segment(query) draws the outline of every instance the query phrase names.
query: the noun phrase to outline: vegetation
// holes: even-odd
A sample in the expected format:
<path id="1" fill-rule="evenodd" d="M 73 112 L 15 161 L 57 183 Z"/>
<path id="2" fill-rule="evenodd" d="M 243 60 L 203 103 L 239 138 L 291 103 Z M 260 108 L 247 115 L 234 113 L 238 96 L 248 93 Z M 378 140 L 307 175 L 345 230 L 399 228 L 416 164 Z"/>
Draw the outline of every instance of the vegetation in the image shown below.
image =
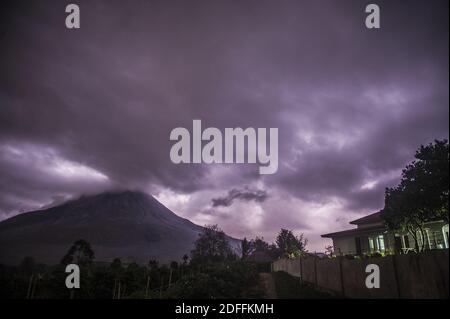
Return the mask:
<path id="1" fill-rule="evenodd" d="M 84 266 L 85 267 L 91 265 L 95 257 L 95 255 L 91 247 L 90 243 L 84 240 L 78 240 L 72 245 L 66 255 L 62 259 L 61 263 L 65 265 L 72 263 L 74 263 L 80 266 Z"/>
<path id="2" fill-rule="evenodd" d="M 36 263 L 32 257 L 25 257 L 19 266 L 8 266 L 0 265 L 0 298 L 97 298 L 104 299 L 143 298 L 256 298 L 265 296 L 259 285 L 259 269 L 257 263 L 248 261 L 254 252 L 262 252 L 271 259 L 282 258 L 294 258 L 307 254 L 307 240 L 303 234 L 295 235 L 291 230 L 281 229 L 276 238 L 275 243 L 270 244 L 259 237 L 250 240 L 243 238 L 241 249 L 241 259 L 230 245 L 224 232 L 216 224 L 204 228 L 189 255 L 185 254 L 181 260 L 171 262 L 167 265 L 160 265 L 157 260 L 150 260 L 147 265 L 139 265 L 135 263 L 124 264 L 118 257 L 110 263 L 96 263 L 94 250 L 87 241 L 80 239 L 73 244 L 58 265 L 50 266 Z M 385 207 L 380 214 L 390 229 L 401 232 L 409 232 L 415 241 L 417 252 L 424 249 L 425 241 L 419 241 L 418 234 L 424 238 L 424 224 L 430 221 L 441 220 L 448 222 L 449 168 L 449 145 L 446 139 L 418 148 L 414 161 L 403 170 L 401 180 L 398 186 L 386 189 L 385 198 Z M 319 291 L 282 271 L 270 274 L 274 277 L 276 292 L 279 298 L 327 298 L 331 295 Z M 66 265 L 76 263 L 81 269 L 81 288 L 70 291 L 65 287 Z M 333 246 L 327 246 L 326 250 L 329 257 L 333 257 Z M 370 256 L 363 255 L 355 258 L 380 257 L 380 253 L 375 253 Z M 345 257 L 354 260 L 355 256 L 350 255 Z"/>
<path id="3" fill-rule="evenodd" d="M 425 249 L 425 240 L 419 241 L 418 235 L 425 239 L 424 228 L 424 223 L 435 220 L 445 220 L 448 224 L 449 166 L 449 145 L 447 140 L 437 141 L 426 146 L 421 146 L 416 152 L 415 157 L 416 159 L 403 170 L 401 180 L 398 186 L 386 189 L 385 198 L 385 206 L 381 213 L 381 215 L 390 229 L 401 232 L 407 232 L 411 235 L 415 242 L 416 250 L 421 251 Z"/>
<path id="4" fill-rule="evenodd" d="M 261 237 L 256 237 L 255 239 L 247 240 L 247 238 L 244 238 L 241 243 L 242 247 L 242 259 L 244 260 L 250 256 L 255 252 L 263 252 L 274 259 L 280 256 L 280 253 L 277 246 L 274 244 L 269 244 Z"/>
<path id="5" fill-rule="evenodd" d="M 276 244 L 279 250 L 279 254 L 283 257 L 288 258 L 293 258 L 301 256 L 306 250 L 307 240 L 302 233 L 300 236 L 295 236 L 291 230 L 281 229 L 281 230 L 276 239 Z"/>
<path id="6" fill-rule="evenodd" d="M 291 230 L 281 229 L 277 236 L 274 244 L 268 244 L 263 238 L 257 237 L 252 240 L 243 239 L 242 244 L 242 260 L 246 258 L 256 251 L 263 252 L 274 259 L 281 258 L 294 258 L 303 255 L 307 252 L 306 247 L 308 241 L 303 234 L 296 236 Z"/>
<path id="7" fill-rule="evenodd" d="M 276 292 L 278 298 L 283 299 L 317 299 L 328 298 L 333 297 L 329 294 L 318 290 L 310 284 L 301 283 L 300 279 L 292 276 L 285 272 L 280 271 L 272 273 L 274 279 Z"/>
<path id="8" fill-rule="evenodd" d="M 195 248 L 191 252 L 191 264 L 195 265 L 199 265 L 217 262 L 223 262 L 229 260 L 235 260 L 237 257 L 230 246 L 225 234 L 217 225 L 205 226 L 203 233 L 200 234 L 198 239 L 195 243 Z"/>
<path id="9" fill-rule="evenodd" d="M 190 255 L 185 254 L 180 261 L 173 261 L 166 265 L 161 265 L 155 260 L 150 260 L 146 266 L 135 263 L 124 264 L 118 257 L 110 263 L 96 263 L 94 250 L 87 241 L 80 239 L 73 244 L 58 265 L 52 266 L 37 264 L 32 257 L 26 257 L 19 266 L 12 267 L 0 265 L 0 298 L 23 298 L 36 299 L 57 298 L 110 299 L 139 298 L 262 298 L 264 294 L 260 287 L 259 268 L 257 263 L 247 262 L 245 258 L 239 258 L 229 243 L 225 234 L 217 225 L 206 226 L 197 240 Z M 279 233 L 275 244 L 269 244 L 260 238 L 242 241 L 242 255 L 247 256 L 256 251 L 263 251 L 273 258 L 284 256 L 296 256 L 305 251 L 306 241 L 302 236 L 296 237 L 291 231 L 283 229 Z M 65 287 L 65 280 L 68 275 L 65 271 L 67 264 L 76 263 L 80 268 L 80 289 L 70 290 Z"/>
<path id="10" fill-rule="evenodd" d="M 258 273 L 253 265 L 247 264 L 240 261 L 227 261 L 222 263 L 211 263 L 203 267 L 201 271 L 193 272 L 184 277 L 173 285 L 165 292 L 164 297 L 169 298 L 188 298 L 186 299 L 199 298 L 215 299 L 220 298 L 261 298 L 264 294 L 259 288 L 259 282 Z"/>
<path id="11" fill-rule="evenodd" d="M 37 298 L 41 299 L 52 298 L 84 298 L 108 299 L 141 298 L 254 298 L 261 297 L 262 293 L 258 287 L 258 274 L 256 266 L 239 261 L 229 245 L 224 233 L 216 226 L 208 226 L 199 237 L 191 254 L 190 263 L 188 254 L 182 257 L 182 262 L 173 261 L 168 265 L 159 265 L 158 261 L 150 260 L 146 267 L 135 263 L 125 264 L 118 258 L 114 259 L 112 263 L 95 263 L 94 259 L 95 255 L 89 243 L 83 240 L 78 240 L 71 246 L 59 265 L 51 266 L 36 264 L 32 257 L 26 257 L 19 266 L 11 267 L 0 265 L 0 298 Z M 71 262 L 80 265 L 81 275 L 80 289 L 69 291 L 65 286 L 65 266 Z"/>

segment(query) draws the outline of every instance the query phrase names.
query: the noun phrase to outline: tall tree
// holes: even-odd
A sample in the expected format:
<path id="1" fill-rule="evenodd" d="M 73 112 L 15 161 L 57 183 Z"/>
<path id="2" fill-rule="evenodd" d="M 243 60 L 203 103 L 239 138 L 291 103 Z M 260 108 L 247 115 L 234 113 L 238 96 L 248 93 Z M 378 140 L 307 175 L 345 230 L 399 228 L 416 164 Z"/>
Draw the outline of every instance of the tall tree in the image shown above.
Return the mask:
<path id="1" fill-rule="evenodd" d="M 256 251 L 260 252 L 264 252 L 272 256 L 274 251 L 273 252 L 273 247 L 266 242 L 263 237 L 258 237 L 258 236 L 254 239 L 248 240 L 244 238 L 241 243 L 242 249 L 242 259 L 244 259 Z"/>
<path id="2" fill-rule="evenodd" d="M 425 249 L 425 242 L 424 223 L 435 220 L 443 220 L 448 223 L 449 218 L 448 213 L 449 177 L 449 145 L 447 140 L 435 140 L 435 142 L 419 148 L 416 152 L 414 161 L 408 165 L 402 172 L 402 177 L 399 185 L 395 187 L 386 189 L 385 196 L 385 206 L 381 212 L 381 216 L 385 221 L 388 227 L 393 230 L 403 232 L 407 231 L 413 238 L 418 251 Z M 422 240 L 419 242 L 419 234 Z"/>
<path id="3" fill-rule="evenodd" d="M 189 256 L 186 254 L 184 254 L 182 258 L 183 260 L 183 265 L 187 265 L 188 264 Z"/>
<path id="4" fill-rule="evenodd" d="M 295 236 L 291 230 L 281 229 L 276 239 L 276 244 L 278 248 L 280 253 L 282 257 L 292 258 L 300 256 L 303 252 L 307 252 L 306 251 L 307 240 L 302 233 L 300 236 Z"/>
<path id="5" fill-rule="evenodd" d="M 90 266 L 92 263 L 95 257 L 94 251 L 92 249 L 90 243 L 82 239 L 80 239 L 73 244 L 70 248 L 67 253 L 63 258 L 61 262 L 62 264 L 66 265 L 71 263 L 75 263 L 79 266 Z"/>
<path id="6" fill-rule="evenodd" d="M 269 250 L 269 245 L 266 241 L 265 242 L 263 237 L 256 237 L 252 242 L 253 247 L 254 251 L 259 251 L 268 252 Z"/>
<path id="7" fill-rule="evenodd" d="M 241 241 L 241 245 L 242 259 L 245 260 L 252 252 L 252 241 L 248 241 L 247 238 L 243 237 L 245 238 Z"/>
<path id="8" fill-rule="evenodd" d="M 212 225 L 210 226 L 206 226 L 203 231 L 199 236 L 195 243 L 195 248 L 191 252 L 191 263 L 220 262 L 235 257 L 233 250 L 232 250 L 224 232 L 216 225 Z"/>

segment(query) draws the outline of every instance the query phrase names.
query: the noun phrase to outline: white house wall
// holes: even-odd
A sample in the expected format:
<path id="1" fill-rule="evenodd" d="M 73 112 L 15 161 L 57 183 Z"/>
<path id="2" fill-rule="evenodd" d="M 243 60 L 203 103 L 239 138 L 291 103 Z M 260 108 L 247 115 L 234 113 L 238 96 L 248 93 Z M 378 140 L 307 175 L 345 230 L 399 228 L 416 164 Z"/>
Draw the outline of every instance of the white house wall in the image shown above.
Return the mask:
<path id="1" fill-rule="evenodd" d="M 337 238 L 333 238 L 333 240 L 334 250 L 336 254 L 355 254 L 356 252 L 356 247 L 355 238 L 353 237 L 339 237 Z"/>

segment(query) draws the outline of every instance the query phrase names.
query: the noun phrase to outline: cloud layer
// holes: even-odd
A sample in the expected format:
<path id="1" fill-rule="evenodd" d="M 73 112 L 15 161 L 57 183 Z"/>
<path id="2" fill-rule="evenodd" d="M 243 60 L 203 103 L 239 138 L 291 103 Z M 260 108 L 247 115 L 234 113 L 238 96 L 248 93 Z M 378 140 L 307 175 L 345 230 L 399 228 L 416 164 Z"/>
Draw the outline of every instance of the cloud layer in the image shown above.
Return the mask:
<path id="1" fill-rule="evenodd" d="M 3 218 L 71 196 L 117 188 L 139 188 L 155 195 L 176 212 L 199 223 L 216 223 L 234 236 L 264 235 L 270 241 L 278 229 L 283 227 L 306 233 L 310 240 L 310 249 L 324 250 L 320 234 L 341 229 L 349 220 L 382 208 L 384 187 L 397 183 L 403 166 L 411 160 L 417 147 L 434 139 L 448 137 L 449 121 L 448 68 L 448 1 L 410 1 L 407 5 L 400 1 L 379 1 L 382 14 L 380 31 L 364 28 L 364 3 L 360 1 L 202 1 L 77 1 L 81 9 L 81 30 L 66 30 L 64 4 L 59 1 L 1 4 L 0 109 L 0 211 Z M 201 119 L 203 127 L 279 127 L 279 171 L 274 175 L 260 176 L 255 165 L 174 165 L 169 159 L 169 132 L 176 127 L 190 128 L 193 119 Z"/>
<path id="2" fill-rule="evenodd" d="M 267 192 L 263 190 L 254 190 L 247 188 L 242 189 L 233 189 L 229 191 L 227 195 L 223 197 L 213 198 L 212 201 L 212 207 L 216 207 L 221 206 L 228 207 L 232 205 L 235 200 L 254 201 L 258 203 L 264 202 L 268 196 Z"/>

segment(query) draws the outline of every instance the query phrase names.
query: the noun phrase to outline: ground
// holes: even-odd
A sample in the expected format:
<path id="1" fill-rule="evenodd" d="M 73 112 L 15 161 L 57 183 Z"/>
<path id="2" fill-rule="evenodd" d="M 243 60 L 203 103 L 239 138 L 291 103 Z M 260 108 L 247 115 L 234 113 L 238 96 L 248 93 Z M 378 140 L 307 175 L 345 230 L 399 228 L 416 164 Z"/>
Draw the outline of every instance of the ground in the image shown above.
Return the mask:
<path id="1" fill-rule="evenodd" d="M 332 298 L 333 296 L 325 292 L 317 290 L 316 288 L 308 284 L 302 284 L 299 278 L 290 275 L 284 272 L 274 272 L 270 273 L 260 273 L 261 287 L 264 289 L 266 298 L 271 299 L 317 299 Z"/>
<path id="2" fill-rule="evenodd" d="M 263 290 L 265 293 L 265 298 L 270 299 L 277 299 L 277 295 L 275 286 L 274 277 L 273 279 L 272 273 L 260 273 L 260 278 L 261 286 Z"/>

